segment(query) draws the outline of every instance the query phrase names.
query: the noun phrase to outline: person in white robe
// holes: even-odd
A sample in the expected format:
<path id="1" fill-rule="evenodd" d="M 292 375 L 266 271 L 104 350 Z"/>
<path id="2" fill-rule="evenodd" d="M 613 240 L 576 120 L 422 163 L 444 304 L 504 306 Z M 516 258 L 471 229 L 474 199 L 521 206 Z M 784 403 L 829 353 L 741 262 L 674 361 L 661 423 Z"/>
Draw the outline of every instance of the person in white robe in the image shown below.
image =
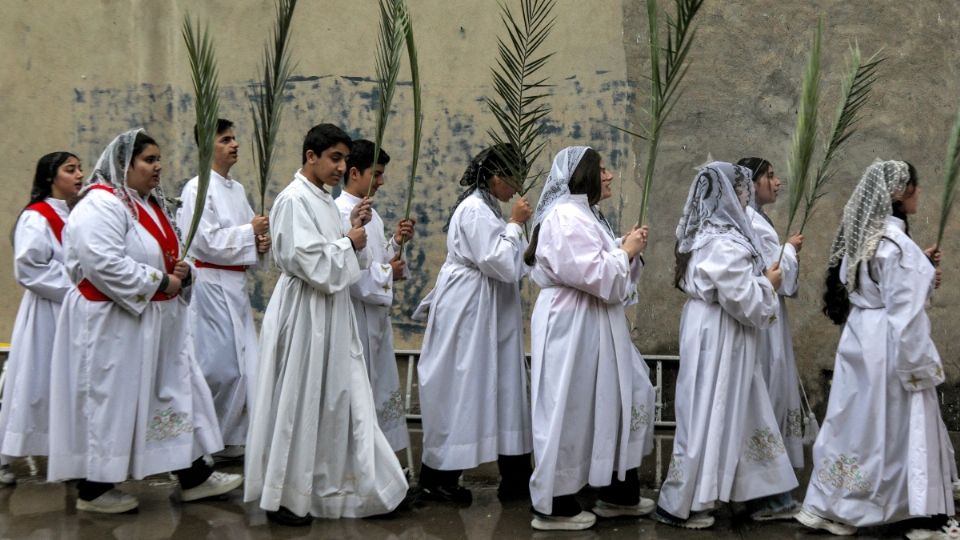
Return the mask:
<path id="1" fill-rule="evenodd" d="M 526 270 L 521 257 L 526 246 L 522 226 L 533 212 L 524 196 L 513 204 L 509 223 L 504 223 L 498 201 L 507 202 L 516 194 L 517 186 L 510 176 L 506 156 L 512 147 L 502 145 L 488 148 L 472 159 L 459 183 L 467 189 L 461 194 L 447 225 L 447 256 L 432 291 L 423 299 L 413 318 L 422 320 L 426 313 L 426 326 L 418 368 L 418 377 L 423 428 L 423 449 L 419 485 L 424 499 L 470 506 L 473 494 L 458 482 L 463 470 L 497 460 L 501 478 L 498 495 L 503 500 L 528 498 L 532 443 L 530 407 L 524 354 L 519 282 Z"/>
<path id="2" fill-rule="evenodd" d="M 64 298 L 54 340 L 51 380 L 48 481 L 80 478 L 77 510 L 116 514 L 137 508 L 138 499 L 114 488 L 114 483 L 174 470 L 182 488 L 181 500 L 188 501 L 224 494 L 242 484 L 242 475 L 214 472 L 203 463 L 202 455 L 223 449 L 210 392 L 185 340 L 187 302 L 183 285 L 189 278 L 189 265 L 179 259 L 179 240 L 163 205 L 164 197 L 159 188 L 161 166 L 159 145 L 139 128 L 121 134 L 106 147 L 63 232 L 64 262 L 74 286 Z"/>
<path id="3" fill-rule="evenodd" d="M 257 335 L 248 293 L 246 271 L 258 265 L 258 257 L 269 250 L 268 217 L 254 215 L 242 185 L 229 175 L 238 158 L 238 146 L 232 122 L 219 118 L 214 146 L 213 165 L 199 224 L 188 254 L 194 265 L 192 293 L 189 310 L 189 325 L 192 330 L 189 344 L 211 390 L 225 449 L 214 456 L 218 460 L 235 459 L 242 456 L 253 399 L 257 366 Z M 181 193 L 181 205 L 177 217 L 180 230 L 188 230 L 195 214 L 198 180 L 196 176 L 185 184 Z"/>
<path id="4" fill-rule="evenodd" d="M 668 525 L 694 529 L 711 527 L 715 519 L 709 513 L 719 502 L 745 501 L 789 491 L 798 485 L 781 437 L 759 361 L 760 332 L 775 322 L 780 309 L 777 292 L 782 280 L 778 264 L 766 269 L 760 245 L 744 210 L 754 188 L 749 169 L 727 163 L 713 162 L 701 168 L 691 186 L 676 233 L 676 285 L 688 296 L 680 320 L 679 368 L 675 396 L 676 431 L 670 463 L 653 518 Z"/>
<path id="5" fill-rule="evenodd" d="M 803 441 L 804 429 L 799 376 L 794 356 L 791 330 L 785 300 L 797 296 L 799 287 L 799 255 L 803 242 L 803 234 L 796 233 L 781 245 L 778 234 L 770 219 L 763 211 L 763 206 L 776 202 L 781 183 L 771 163 L 763 158 L 750 157 L 739 160 L 738 164 L 750 170 L 755 188 L 753 198 L 745 211 L 754 230 L 765 265 L 768 269 L 778 262 L 783 277 L 778 291 L 780 310 L 773 324 L 760 332 L 757 360 L 765 380 L 786 451 L 794 469 L 804 469 L 804 454 Z M 792 519 L 800 507 L 789 492 L 751 502 L 751 517 L 756 521 Z"/>
<path id="6" fill-rule="evenodd" d="M 647 366 L 632 343 L 624 309 L 636 296 L 636 287 L 642 268 L 642 252 L 646 245 L 647 227 L 636 227 L 621 238 L 615 236 L 596 204 L 611 195 L 612 174 L 607 171 L 598 152 L 588 147 L 569 147 L 557 154 L 538 203 L 531 243 L 526 252 L 525 263 L 535 264 L 530 277 L 541 289 L 533 312 L 531 330 L 532 352 L 533 439 L 536 467 L 529 483 L 534 513 L 532 527 L 539 530 L 582 530 L 594 525 L 597 515 L 607 517 L 647 515 L 656 507 L 654 501 L 640 497 L 638 471 L 642 458 L 652 450 L 655 395 Z M 573 496 L 588 484 L 601 488 L 594 513 L 583 511 Z"/>
<path id="7" fill-rule="evenodd" d="M 288 525 L 308 525 L 312 518 L 362 517 L 391 512 L 403 501 L 409 486 L 397 458 L 378 425 L 375 406 L 349 291 L 369 262 L 362 255 L 367 240 L 363 225 L 370 220 L 370 201 L 365 199 L 353 209 L 350 230 L 343 227 L 338 208 L 328 191 L 343 179 L 351 140 L 339 127 L 322 123 L 308 131 L 303 144 L 303 166 L 276 199 L 270 214 L 274 260 L 281 273 L 264 315 L 260 339 L 260 360 L 254 409 L 247 441 L 245 501 L 256 501 L 272 521 Z"/>
<path id="8" fill-rule="evenodd" d="M 408 447 L 409 441 L 404 404 L 394 349 L 390 311 L 393 301 L 394 283 L 408 278 L 405 259 L 399 247 L 413 236 L 414 220 L 401 220 L 397 225 L 395 233 L 387 241 L 383 221 L 376 209 L 371 208 L 371 219 L 365 226 L 367 238 L 366 252 L 371 265 L 361 272 L 361 278 L 349 287 L 371 386 L 373 391 L 379 426 L 395 452 Z M 350 155 L 347 161 L 344 188 L 336 200 L 344 226 L 349 228 L 351 211 L 368 195 L 373 198 L 384 182 L 385 169 L 390 160 L 388 153 L 381 148 L 377 165 L 373 166 L 374 142 L 362 139 L 352 141 Z"/>
<path id="9" fill-rule="evenodd" d="M 20 214 L 13 235 L 14 277 L 25 290 L 13 327 L 10 351 L 4 369 L 3 403 L 0 412 L 0 483 L 15 483 L 15 476 L 9 468 L 11 457 L 46 456 L 48 452 L 50 370 L 54 331 L 63 298 L 73 285 L 63 263 L 62 230 L 68 218 L 69 208 L 75 201 L 82 187 L 83 173 L 79 158 L 70 152 L 53 152 L 40 158 L 37 164 L 28 204 Z"/>
<path id="10" fill-rule="evenodd" d="M 955 512 L 951 481 L 956 473 L 953 451 L 941 414 L 936 387 L 945 380 L 942 362 L 932 338 L 926 304 L 939 279 L 939 250 L 931 247 L 926 253 L 908 236 L 907 217 L 917 211 L 920 196 L 915 169 L 904 161 L 878 161 L 869 166 L 844 207 L 843 218 L 831 248 L 824 312 L 836 323 L 844 325 L 837 351 L 826 415 L 813 448 L 813 469 L 798 522 L 839 535 L 855 534 L 856 528 L 916 519 L 902 525 L 918 529 L 907 534 L 909 538 L 947 538 L 938 531 Z"/>

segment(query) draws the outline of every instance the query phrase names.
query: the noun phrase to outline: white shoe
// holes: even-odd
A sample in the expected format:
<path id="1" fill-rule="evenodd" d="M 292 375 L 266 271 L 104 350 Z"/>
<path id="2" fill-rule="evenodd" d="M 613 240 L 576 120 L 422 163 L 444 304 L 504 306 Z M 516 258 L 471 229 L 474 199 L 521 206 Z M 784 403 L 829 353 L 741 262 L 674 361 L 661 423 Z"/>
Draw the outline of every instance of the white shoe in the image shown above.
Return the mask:
<path id="1" fill-rule="evenodd" d="M 9 465 L 0 465 L 0 485 L 7 486 L 11 486 L 16 484 L 16 477 L 15 473 L 11 470 Z"/>
<path id="2" fill-rule="evenodd" d="M 214 461 L 238 460 L 244 457 L 245 449 L 245 445 L 231 445 L 226 447 L 222 450 L 213 454 Z"/>
<path id="3" fill-rule="evenodd" d="M 707 512 L 702 512 L 690 515 L 686 520 L 679 520 L 655 511 L 651 516 L 655 521 L 668 525 L 681 528 L 694 530 L 705 529 L 713 526 L 715 522 L 715 518 Z"/>
<path id="4" fill-rule="evenodd" d="M 857 533 L 857 527 L 826 519 L 811 512 L 803 507 L 795 516 L 796 520 L 805 526 L 814 529 L 824 530 L 839 536 L 849 536 Z"/>
<path id="5" fill-rule="evenodd" d="M 905 537 L 909 540 L 924 540 L 939 539 L 947 540 L 960 539 L 960 525 L 955 519 L 950 519 L 940 530 L 920 529 L 914 529 L 906 533 Z"/>
<path id="6" fill-rule="evenodd" d="M 611 518 L 625 516 L 632 516 L 636 517 L 649 515 L 656 507 L 656 502 L 651 499 L 641 497 L 639 503 L 635 505 L 619 505 L 598 500 L 592 511 L 597 516 L 605 518 Z"/>
<path id="7" fill-rule="evenodd" d="M 584 530 L 593 526 L 596 521 L 596 515 L 586 511 L 581 511 L 578 515 L 569 517 L 535 515 L 531 523 L 532 528 L 545 531 L 571 531 Z"/>
<path id="8" fill-rule="evenodd" d="M 182 490 L 181 501 L 188 502 L 225 494 L 241 486 L 243 482 L 243 475 L 226 473 L 215 471 L 209 476 L 205 482 L 195 487 Z"/>
<path id="9" fill-rule="evenodd" d="M 81 511 L 109 514 L 115 514 L 128 512 L 137 508 L 139 503 L 138 499 L 130 495 L 115 489 L 110 489 L 109 491 L 90 501 L 83 500 L 78 498 L 76 502 L 76 510 Z"/>

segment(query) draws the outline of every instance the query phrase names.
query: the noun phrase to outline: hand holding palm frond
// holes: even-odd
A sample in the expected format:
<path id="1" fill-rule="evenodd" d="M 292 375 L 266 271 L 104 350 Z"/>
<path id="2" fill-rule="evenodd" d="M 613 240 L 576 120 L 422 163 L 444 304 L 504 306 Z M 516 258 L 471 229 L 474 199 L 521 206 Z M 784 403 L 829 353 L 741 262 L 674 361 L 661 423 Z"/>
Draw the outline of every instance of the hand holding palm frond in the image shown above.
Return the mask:
<path id="1" fill-rule="evenodd" d="M 817 127 L 817 113 L 819 97 L 821 42 L 823 23 L 820 19 L 816 29 L 803 79 L 798 115 L 788 167 L 790 176 L 788 193 L 789 195 L 787 233 L 790 231 L 798 210 L 807 190 L 807 183 L 810 166 L 816 143 Z M 784 255 L 782 248 L 780 258 Z"/>
<path id="2" fill-rule="evenodd" d="M 824 187 L 832 180 L 834 173 L 829 169 L 833 159 L 851 136 L 855 134 L 861 110 L 867 101 L 873 85 L 877 80 L 879 65 L 885 60 L 876 53 L 864 62 L 858 46 L 854 44 L 850 49 L 848 60 L 848 71 L 841 84 L 841 99 L 833 126 L 832 134 L 821 163 L 817 170 L 814 181 L 804 193 L 804 212 L 799 230 L 801 234 L 812 215 L 815 203 L 825 194 Z"/>
<path id="3" fill-rule="evenodd" d="M 196 120 L 199 156 L 198 163 L 198 181 L 196 198 L 191 223 L 186 237 L 181 255 L 185 257 L 190 247 L 199 224 L 205 204 L 210 177 L 219 111 L 218 82 L 218 74 L 212 41 L 207 27 L 201 29 L 199 23 L 194 27 L 188 13 L 183 20 L 182 33 L 188 52 L 195 95 Z"/>
<path id="4" fill-rule="evenodd" d="M 413 92 L 414 108 L 414 123 L 413 146 L 410 173 L 408 183 L 407 196 L 404 220 L 410 219 L 411 206 L 422 135 L 422 122 L 423 116 L 422 112 L 421 89 L 417 55 L 411 17 L 407 16 L 406 43 L 410 65 Z M 400 245 L 401 253 L 406 239 L 404 238 Z"/>
<path id="5" fill-rule="evenodd" d="M 957 117 L 952 128 L 947 150 L 945 169 L 944 188 L 941 207 L 941 214 L 939 222 L 936 246 L 940 247 L 944 234 L 947 220 L 952 209 L 952 206 L 955 200 L 955 191 L 956 183 L 960 169 L 960 111 L 958 111 Z"/>
<path id="6" fill-rule="evenodd" d="M 378 163 L 383 139 L 399 72 L 402 54 L 406 40 L 409 15 L 404 0 L 379 0 L 380 18 L 376 65 L 376 74 L 378 81 L 379 96 L 373 158 L 373 167 Z M 372 190 L 373 182 L 368 187 L 368 198 Z"/>
<path id="7" fill-rule="evenodd" d="M 496 67 L 492 69 L 494 87 L 498 100 L 488 97 L 484 99 L 496 118 L 500 132 L 488 129 L 488 134 L 501 153 L 510 154 L 499 156 L 508 165 L 510 178 L 505 180 L 512 183 L 517 192 L 523 195 L 536 183 L 536 178 L 528 182 L 531 168 L 545 146 L 545 142 L 542 138 L 545 127 L 544 120 L 552 109 L 545 101 L 549 95 L 545 89 L 549 87 L 546 78 L 539 78 L 538 73 L 554 53 L 550 53 L 538 56 L 538 51 L 552 30 L 556 18 L 551 16 L 556 0 L 521 0 L 521 16 L 519 22 L 505 3 L 501 2 L 501 19 L 507 29 L 507 39 L 498 37 L 499 56 Z"/>
<path id="8" fill-rule="evenodd" d="M 281 120 L 281 114 L 284 103 L 283 94 L 292 72 L 292 68 L 288 46 L 292 17 L 298 0 L 277 0 L 275 25 L 271 34 L 271 39 L 265 47 L 260 71 L 264 76 L 258 88 L 255 103 L 251 108 L 254 127 L 254 152 L 259 180 L 260 214 L 266 215 L 265 196 L 270 179 L 274 150 Z"/>

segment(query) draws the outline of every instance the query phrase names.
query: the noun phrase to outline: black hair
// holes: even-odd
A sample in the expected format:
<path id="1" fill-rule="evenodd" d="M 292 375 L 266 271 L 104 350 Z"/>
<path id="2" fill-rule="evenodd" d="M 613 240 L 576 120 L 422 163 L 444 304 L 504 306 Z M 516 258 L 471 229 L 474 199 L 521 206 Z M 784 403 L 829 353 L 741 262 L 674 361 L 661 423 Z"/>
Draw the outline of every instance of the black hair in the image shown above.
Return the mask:
<path id="1" fill-rule="evenodd" d="M 681 253 L 679 250 L 679 240 L 675 244 L 675 258 L 674 283 L 674 287 L 684 292 L 683 285 L 683 281 L 685 278 L 689 262 L 692 257 L 693 252 Z"/>
<path id="2" fill-rule="evenodd" d="M 840 268 L 842 263 L 842 259 L 834 265 L 827 268 L 825 279 L 825 286 L 822 298 L 823 302 L 822 313 L 837 325 L 842 325 L 846 322 L 850 309 L 849 293 L 841 279 Z M 909 235 L 909 225 L 907 215 L 904 210 L 902 201 L 896 200 L 891 203 L 893 216 L 903 220 L 905 224 L 905 232 Z M 918 175 L 914 166 L 908 162 L 905 162 L 908 168 L 909 176 L 904 188 L 905 193 L 908 188 L 916 188 L 918 184 Z M 860 288 L 860 262 L 854 273 L 855 278 L 854 289 Z"/>
<path id="3" fill-rule="evenodd" d="M 27 206 L 43 200 L 51 196 L 53 183 L 57 175 L 59 168 L 71 157 L 80 160 L 75 154 L 64 151 L 59 151 L 44 155 L 39 159 L 37 163 L 29 200 Z"/>
<path id="4" fill-rule="evenodd" d="M 759 181 L 768 172 L 771 167 L 771 163 L 763 158 L 757 157 L 741 158 L 736 164 L 748 168 L 752 174 L 752 180 L 755 182 Z"/>
<path id="5" fill-rule="evenodd" d="M 152 137 L 141 131 L 137 133 L 134 141 L 130 164 L 128 166 L 132 164 L 136 157 L 140 155 L 145 150 L 147 146 L 153 145 L 159 147 L 159 145 Z"/>
<path id="6" fill-rule="evenodd" d="M 459 180 L 459 185 L 467 187 L 458 197 L 442 230 L 447 231 L 454 211 L 464 200 L 477 190 L 489 191 L 489 183 L 495 175 L 507 179 L 511 174 L 511 167 L 507 164 L 511 163 L 511 156 L 517 156 L 518 150 L 509 143 L 502 143 L 484 149 L 472 159 Z"/>
<path id="7" fill-rule="evenodd" d="M 216 130 L 216 134 L 219 135 L 229 129 L 233 128 L 235 124 L 231 121 L 226 119 L 218 118 L 217 123 Z M 199 145 L 199 135 L 198 126 L 194 125 L 193 131 L 195 143 Z"/>
<path id="8" fill-rule="evenodd" d="M 315 155 L 320 156 L 324 150 L 337 144 L 342 143 L 349 148 L 352 144 L 351 138 L 340 128 L 332 124 L 327 123 L 314 126 L 309 130 L 304 139 L 302 149 L 302 165 L 307 162 L 306 151 L 311 150 Z"/>
<path id="9" fill-rule="evenodd" d="M 601 176 L 600 169 L 601 160 L 599 152 L 589 147 L 584 153 L 572 174 L 568 186 L 571 195 L 580 194 L 587 194 L 588 203 L 592 206 L 600 201 L 602 194 Z M 526 265 L 534 266 L 536 251 L 538 244 L 540 225 L 538 224 L 533 230 L 528 246 L 524 253 L 523 259 Z"/>
<path id="10" fill-rule="evenodd" d="M 348 178 L 352 168 L 356 168 L 361 175 L 368 169 L 373 166 L 374 143 L 365 139 L 359 139 L 352 141 L 350 147 L 351 152 L 348 157 L 346 167 L 346 177 Z M 390 161 L 390 156 L 385 150 L 381 148 L 377 159 L 378 164 L 386 166 Z"/>

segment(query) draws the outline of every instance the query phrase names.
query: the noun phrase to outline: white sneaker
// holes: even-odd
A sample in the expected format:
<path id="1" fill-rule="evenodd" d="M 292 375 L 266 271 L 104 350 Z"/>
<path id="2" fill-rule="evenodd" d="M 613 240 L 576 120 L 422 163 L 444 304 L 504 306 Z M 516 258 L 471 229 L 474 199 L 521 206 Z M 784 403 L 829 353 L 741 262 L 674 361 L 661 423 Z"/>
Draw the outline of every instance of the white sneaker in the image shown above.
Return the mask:
<path id="1" fill-rule="evenodd" d="M 137 508 L 139 503 L 138 499 L 130 495 L 116 489 L 112 489 L 90 501 L 83 500 L 78 498 L 76 502 L 76 510 L 81 511 L 109 514 L 115 514 L 128 512 Z"/>
<path id="2" fill-rule="evenodd" d="M 641 497 L 639 503 L 635 505 L 619 505 L 598 500 L 592 511 L 597 516 L 605 518 L 611 518 L 625 516 L 636 516 L 636 517 L 649 515 L 656 507 L 656 502 L 651 499 Z"/>
<path id="3" fill-rule="evenodd" d="M 193 501 L 225 494 L 241 486 L 243 482 L 243 475 L 226 473 L 215 471 L 209 476 L 205 482 L 195 487 L 182 490 L 181 500 L 185 502 Z"/>
<path id="4" fill-rule="evenodd" d="M 955 519 L 950 519 L 940 530 L 920 529 L 914 529 L 906 533 L 905 537 L 909 540 L 929 540 L 933 539 L 942 540 L 949 540 L 960 539 L 960 525 Z"/>
<path id="5" fill-rule="evenodd" d="M 578 515 L 569 517 L 535 515 L 531 523 L 533 529 L 547 531 L 571 531 L 584 530 L 593 526 L 596 521 L 596 515 L 586 511 L 581 511 Z"/>
<path id="6" fill-rule="evenodd" d="M 11 470 L 9 465 L 0 465 L 0 485 L 7 486 L 11 486 L 16 484 L 16 477 L 15 473 Z"/>
<path id="7" fill-rule="evenodd" d="M 849 536 L 857 533 L 857 527 L 826 519 L 811 512 L 804 507 L 796 514 L 795 519 L 806 527 L 814 529 L 824 530 L 839 536 Z"/>

